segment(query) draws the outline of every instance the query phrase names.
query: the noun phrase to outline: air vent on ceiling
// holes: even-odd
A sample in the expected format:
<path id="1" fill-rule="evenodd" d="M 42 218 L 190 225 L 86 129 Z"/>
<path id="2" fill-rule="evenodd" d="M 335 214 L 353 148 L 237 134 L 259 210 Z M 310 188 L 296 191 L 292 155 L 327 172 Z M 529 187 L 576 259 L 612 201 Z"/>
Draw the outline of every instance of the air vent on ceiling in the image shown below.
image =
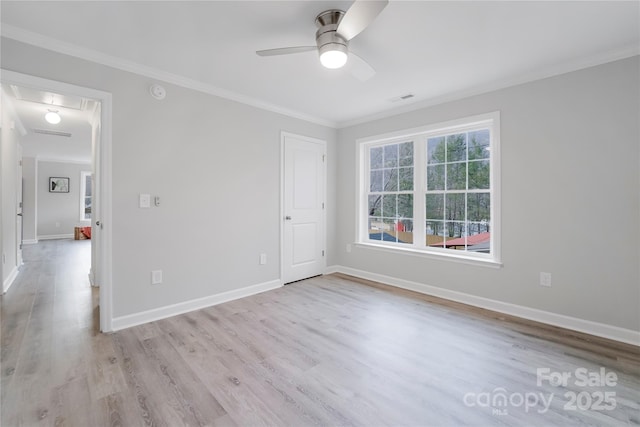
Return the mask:
<path id="1" fill-rule="evenodd" d="M 41 129 L 33 129 L 33 132 L 36 133 L 48 135 L 66 137 L 71 137 L 72 135 L 71 133 L 54 131 Z"/>
<path id="2" fill-rule="evenodd" d="M 414 97 L 414 95 L 409 93 L 401 96 L 396 97 L 392 99 L 391 98 L 391 102 L 395 102 L 404 101 L 410 99 Z"/>

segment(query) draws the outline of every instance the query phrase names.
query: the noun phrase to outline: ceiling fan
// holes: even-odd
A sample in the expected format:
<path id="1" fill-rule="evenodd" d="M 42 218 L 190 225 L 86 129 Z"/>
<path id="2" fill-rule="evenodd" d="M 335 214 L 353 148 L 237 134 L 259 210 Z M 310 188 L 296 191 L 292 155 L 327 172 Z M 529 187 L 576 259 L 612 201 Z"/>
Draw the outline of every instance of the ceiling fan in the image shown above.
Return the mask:
<path id="1" fill-rule="evenodd" d="M 334 69 L 340 68 L 346 64 L 348 59 L 350 60 L 350 71 L 354 76 L 363 81 L 367 80 L 375 75 L 375 70 L 364 60 L 348 49 L 348 42 L 368 27 L 388 4 L 388 0 L 379 1 L 363 0 L 356 0 L 346 12 L 336 9 L 327 10 L 317 15 L 315 22 L 318 29 L 316 33 L 316 46 L 301 46 L 270 49 L 257 51 L 256 54 L 260 56 L 271 56 L 291 54 L 313 51 L 318 51 L 321 64 L 327 68 Z"/>

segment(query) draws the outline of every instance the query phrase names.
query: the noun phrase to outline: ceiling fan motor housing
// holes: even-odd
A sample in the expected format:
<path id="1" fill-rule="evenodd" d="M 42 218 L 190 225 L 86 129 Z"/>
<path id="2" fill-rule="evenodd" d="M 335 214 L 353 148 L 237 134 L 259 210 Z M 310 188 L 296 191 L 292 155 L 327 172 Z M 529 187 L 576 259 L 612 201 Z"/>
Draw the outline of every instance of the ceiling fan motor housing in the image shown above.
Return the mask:
<path id="1" fill-rule="evenodd" d="M 315 22 L 318 27 L 316 34 L 316 41 L 320 55 L 327 51 L 341 51 L 346 54 L 348 50 L 348 43 L 346 39 L 339 35 L 336 31 L 341 20 L 345 13 L 343 10 L 331 9 L 321 13 L 316 17 Z"/>

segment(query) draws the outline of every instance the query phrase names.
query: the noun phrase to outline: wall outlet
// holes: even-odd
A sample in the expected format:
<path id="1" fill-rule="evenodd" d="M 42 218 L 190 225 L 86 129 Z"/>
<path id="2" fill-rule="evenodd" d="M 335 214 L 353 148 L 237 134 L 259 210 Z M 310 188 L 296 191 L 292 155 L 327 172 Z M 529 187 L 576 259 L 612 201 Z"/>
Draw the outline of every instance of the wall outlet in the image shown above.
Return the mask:
<path id="1" fill-rule="evenodd" d="M 151 284 L 153 285 L 157 284 L 161 284 L 163 279 L 162 274 L 162 270 L 153 270 L 155 271 L 151 271 Z"/>
<path id="2" fill-rule="evenodd" d="M 267 263 L 267 255 L 263 253 L 261 255 L 260 253 L 259 264 L 262 265 L 266 265 Z"/>
<path id="3" fill-rule="evenodd" d="M 540 286 L 549 287 L 551 287 L 551 273 L 541 272 L 540 273 Z"/>
<path id="4" fill-rule="evenodd" d="M 346 244 L 346 251 L 347 253 L 351 253 L 352 248 L 351 244 Z"/>
<path id="5" fill-rule="evenodd" d="M 59 228 L 61 224 L 59 223 L 61 222 L 56 222 L 55 225 L 56 228 Z"/>

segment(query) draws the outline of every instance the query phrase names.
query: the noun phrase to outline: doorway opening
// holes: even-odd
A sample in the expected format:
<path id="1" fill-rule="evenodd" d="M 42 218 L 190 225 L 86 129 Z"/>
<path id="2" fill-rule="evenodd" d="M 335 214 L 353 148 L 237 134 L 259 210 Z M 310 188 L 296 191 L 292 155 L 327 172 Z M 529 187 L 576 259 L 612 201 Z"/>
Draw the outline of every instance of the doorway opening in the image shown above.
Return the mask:
<path id="1" fill-rule="evenodd" d="M 104 332 L 111 331 L 112 308 L 111 269 L 112 248 L 111 218 L 111 94 L 106 92 L 5 70 L 2 70 L 1 82 L 3 98 L 8 99 L 15 119 L 20 122 L 21 134 L 17 160 L 22 170 L 16 182 L 16 209 L 19 215 L 20 238 L 16 238 L 16 251 L 21 257 L 22 245 L 60 239 L 91 239 L 78 246 L 90 251 L 90 267 L 87 272 L 89 284 L 98 287 L 99 329 Z M 50 120 L 50 113 L 57 117 Z"/>

